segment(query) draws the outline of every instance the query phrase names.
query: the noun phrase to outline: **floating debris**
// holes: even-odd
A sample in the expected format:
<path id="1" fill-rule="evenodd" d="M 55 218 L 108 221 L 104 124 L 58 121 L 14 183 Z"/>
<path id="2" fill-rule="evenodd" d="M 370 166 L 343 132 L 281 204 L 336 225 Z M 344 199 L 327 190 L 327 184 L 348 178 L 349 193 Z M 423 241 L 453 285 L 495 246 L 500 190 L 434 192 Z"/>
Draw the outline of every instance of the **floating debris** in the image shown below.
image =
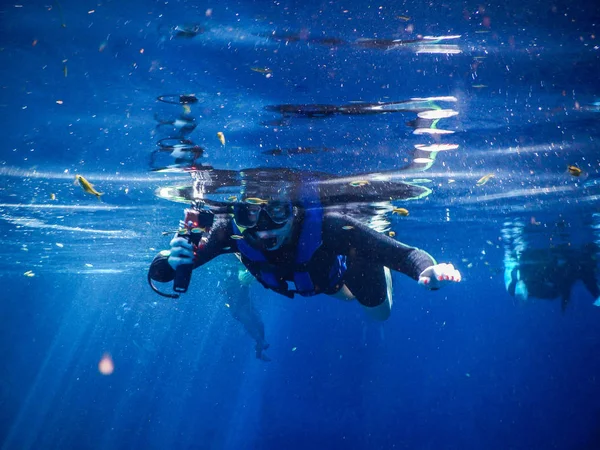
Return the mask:
<path id="1" fill-rule="evenodd" d="M 35 275 L 33 271 L 31 270 L 27 270 L 29 271 L 24 272 L 24 275 L 28 277 L 34 277 Z"/>
<path id="2" fill-rule="evenodd" d="M 218 133 L 217 131 L 217 136 L 221 144 L 224 146 L 226 142 L 224 133 L 220 131 Z"/>
<path id="3" fill-rule="evenodd" d="M 396 233 L 393 231 L 389 231 L 388 235 L 392 238 L 396 236 Z"/>
<path id="4" fill-rule="evenodd" d="M 101 374 L 106 376 L 111 375 L 114 371 L 114 363 L 110 354 L 106 353 L 104 353 L 98 365 L 98 369 Z"/>
<path id="5" fill-rule="evenodd" d="M 495 175 L 491 173 L 492 174 L 488 174 L 480 178 L 476 183 L 477 186 L 482 186 L 486 184 L 489 180 L 495 176 Z"/>
<path id="6" fill-rule="evenodd" d="M 410 20 L 412 19 L 408 16 L 404 15 L 400 15 L 395 17 L 398 19 L 406 22 Z"/>
<path id="7" fill-rule="evenodd" d="M 258 73 L 264 74 L 268 74 L 272 73 L 272 69 L 271 69 L 267 67 L 251 67 L 250 70 L 251 70 Z"/>

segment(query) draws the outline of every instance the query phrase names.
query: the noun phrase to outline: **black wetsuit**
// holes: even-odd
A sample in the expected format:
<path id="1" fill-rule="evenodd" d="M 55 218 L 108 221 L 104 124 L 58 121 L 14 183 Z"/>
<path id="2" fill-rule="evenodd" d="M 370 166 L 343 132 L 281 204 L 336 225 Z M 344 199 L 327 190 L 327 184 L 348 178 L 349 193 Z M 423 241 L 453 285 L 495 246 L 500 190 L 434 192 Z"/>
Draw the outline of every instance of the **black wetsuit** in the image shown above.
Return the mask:
<path id="1" fill-rule="evenodd" d="M 360 303 L 371 307 L 379 305 L 386 299 L 387 288 L 383 266 L 403 273 L 416 280 L 424 269 L 435 264 L 433 258 L 426 252 L 403 244 L 383 234 L 371 229 L 353 218 L 334 212 L 323 212 L 321 246 L 316 250 L 306 267 L 315 288 L 315 293 L 335 294 L 344 283 Z M 217 220 L 196 252 L 194 267 L 201 266 L 221 254 L 239 252 L 234 230 L 232 217 L 228 216 Z M 286 244 L 280 249 L 263 252 L 274 269 L 276 277 L 283 286 L 294 279 L 296 245 Z M 152 262 L 149 275 L 154 281 L 167 282 L 174 280 L 175 272 L 167 262 L 168 256 L 158 254 Z M 338 255 L 347 255 L 347 270 L 338 285 L 330 286 L 329 272 Z M 242 255 L 242 262 L 258 280 L 262 263 L 252 261 Z M 302 223 L 302 213 L 295 218 L 291 243 L 297 242 Z M 274 290 L 287 296 L 290 291 L 283 287 Z"/>

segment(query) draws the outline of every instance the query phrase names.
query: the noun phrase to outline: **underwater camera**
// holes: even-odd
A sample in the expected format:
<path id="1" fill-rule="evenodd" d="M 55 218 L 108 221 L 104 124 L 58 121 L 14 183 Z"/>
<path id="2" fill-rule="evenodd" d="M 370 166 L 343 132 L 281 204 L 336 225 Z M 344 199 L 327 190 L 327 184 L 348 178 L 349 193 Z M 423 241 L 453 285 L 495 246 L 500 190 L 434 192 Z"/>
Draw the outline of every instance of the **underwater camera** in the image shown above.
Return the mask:
<path id="1" fill-rule="evenodd" d="M 178 236 L 186 238 L 195 248 L 200 244 L 203 233 L 208 231 L 214 222 L 214 214 L 210 209 L 204 208 L 202 204 L 198 202 L 185 210 L 185 218 L 180 224 L 180 228 L 177 232 Z M 191 276 L 194 266 L 193 259 L 190 263 L 179 265 L 176 269 L 173 284 L 173 289 L 177 294 L 170 294 L 162 292 L 155 286 L 149 272 L 148 277 L 148 282 L 153 291 L 164 297 L 176 299 L 179 298 L 179 294 L 187 292 L 191 280 Z"/>
<path id="2" fill-rule="evenodd" d="M 178 233 L 185 238 L 196 247 L 199 245 L 202 233 L 212 226 L 214 221 L 214 212 L 203 208 L 200 205 L 196 204 L 185 210 L 185 217 L 181 228 Z M 193 262 L 186 264 L 182 264 L 177 267 L 173 286 L 173 290 L 178 293 L 185 293 L 189 285 L 193 268 Z"/>

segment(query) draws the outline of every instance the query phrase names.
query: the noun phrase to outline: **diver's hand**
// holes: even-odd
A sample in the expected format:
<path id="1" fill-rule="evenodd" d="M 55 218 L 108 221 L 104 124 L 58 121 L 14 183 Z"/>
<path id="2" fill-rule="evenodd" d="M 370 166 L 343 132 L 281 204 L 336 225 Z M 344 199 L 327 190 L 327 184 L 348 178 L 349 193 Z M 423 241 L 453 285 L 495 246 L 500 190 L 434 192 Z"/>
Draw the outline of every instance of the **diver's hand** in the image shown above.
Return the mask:
<path id="1" fill-rule="evenodd" d="M 257 342 L 255 347 L 256 353 L 256 358 L 266 362 L 268 362 L 272 360 L 263 352 L 269 347 L 269 344 L 263 341 L 264 342 Z"/>
<path id="2" fill-rule="evenodd" d="M 188 241 L 185 237 L 177 235 L 171 240 L 170 245 L 170 254 L 168 258 L 168 263 L 175 271 L 179 265 L 184 264 L 192 264 L 194 256 L 194 251 L 192 243 Z"/>
<path id="3" fill-rule="evenodd" d="M 420 286 L 435 290 L 450 282 L 461 282 L 461 275 L 459 271 L 455 269 L 452 264 L 441 263 L 427 268 L 420 274 L 418 282 Z"/>

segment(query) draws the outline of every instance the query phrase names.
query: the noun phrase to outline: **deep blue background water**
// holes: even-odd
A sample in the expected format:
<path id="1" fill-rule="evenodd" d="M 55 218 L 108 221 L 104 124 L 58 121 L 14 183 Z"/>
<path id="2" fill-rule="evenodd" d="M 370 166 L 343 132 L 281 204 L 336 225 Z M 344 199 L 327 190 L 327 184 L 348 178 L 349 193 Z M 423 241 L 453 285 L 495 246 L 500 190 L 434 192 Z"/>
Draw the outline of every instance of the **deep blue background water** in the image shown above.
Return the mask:
<path id="1" fill-rule="evenodd" d="M 0 158 L 1 303 L 0 434 L 3 449 L 96 448 L 259 449 L 287 448 L 394 449 L 600 449 L 599 311 L 581 284 L 576 284 L 568 310 L 561 314 L 559 302 L 535 301 L 516 306 L 504 289 L 503 264 L 506 222 L 540 222 L 538 232 L 524 238 L 542 247 L 548 243 L 557 220 L 568 223 L 565 240 L 576 245 L 597 240 L 598 115 L 599 9 L 593 3 L 549 2 L 458 3 L 288 2 L 66 2 L 4 3 L 0 9 L 0 107 L 3 131 Z M 457 117 L 442 120 L 438 127 L 454 131 L 441 142 L 459 144 L 458 150 L 440 153 L 430 171 L 405 176 L 428 179 L 432 194 L 423 200 L 396 204 L 410 209 L 410 217 L 387 217 L 400 240 L 431 252 L 439 261 L 452 261 L 463 274 L 463 283 L 437 292 L 424 291 L 403 275 L 394 274 L 395 302 L 392 318 L 383 325 L 368 322 L 358 306 L 323 297 L 287 300 L 253 285 L 251 291 L 266 324 L 270 364 L 255 360 L 251 341 L 223 306 L 227 298 L 219 259 L 195 274 L 190 292 L 175 302 L 159 298 L 145 286 L 146 269 L 157 250 L 167 247 L 169 238 L 160 236 L 181 218 L 182 206 L 154 196 L 157 188 L 190 181 L 186 174 L 150 173 L 150 155 L 165 129 L 156 129 L 155 117 L 175 117 L 181 110 L 155 101 L 159 94 L 193 92 L 203 101 L 192 108 L 199 125 L 189 137 L 207 149 L 206 164 L 236 170 L 264 165 L 320 170 L 341 174 L 398 169 L 410 161 L 414 145 L 435 142 L 431 137 L 411 134 L 411 114 L 295 120 L 288 128 L 263 125 L 276 117 L 263 107 L 280 103 L 333 103 L 395 101 L 415 97 L 456 96 Z M 347 45 L 329 47 L 305 40 L 286 44 L 257 36 L 274 32 L 355 41 L 361 38 L 410 39 L 418 35 L 461 35 L 450 43 L 458 53 L 418 54 L 413 49 L 376 50 Z M 280 158 L 262 154 L 264 150 L 297 146 L 336 147 L 336 152 Z M 206 31 L 192 40 L 171 39 L 165 30 L 180 23 L 201 23 Z M 71 183 L 76 173 L 83 174 L 105 193 L 101 203 Z M 97 364 L 106 351 L 112 355 L 116 370 L 110 377 L 99 374 Z M 566 174 L 567 164 L 577 164 L 585 173 L 578 179 Z M 475 182 L 489 172 L 496 176 L 483 187 Z M 224 130 L 228 144 L 223 148 L 214 134 Z M 251 71 L 250 67 L 269 67 L 273 76 Z"/>

